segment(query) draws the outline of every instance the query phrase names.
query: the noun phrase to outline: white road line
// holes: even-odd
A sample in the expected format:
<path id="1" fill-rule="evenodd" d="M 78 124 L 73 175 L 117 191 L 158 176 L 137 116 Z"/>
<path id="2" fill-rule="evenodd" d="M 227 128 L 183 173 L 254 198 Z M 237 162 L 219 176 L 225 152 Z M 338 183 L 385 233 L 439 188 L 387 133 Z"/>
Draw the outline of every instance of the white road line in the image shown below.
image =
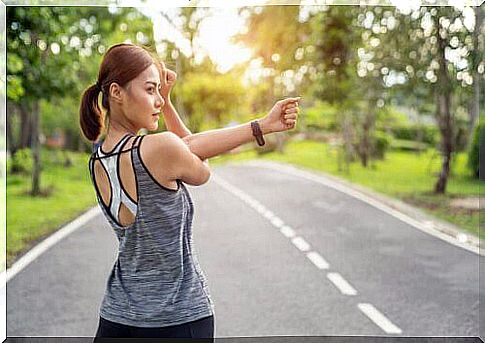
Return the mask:
<path id="1" fill-rule="evenodd" d="M 421 231 L 454 245 L 480 255 L 485 256 L 485 249 L 482 253 L 478 247 L 466 243 L 461 236 L 454 237 L 435 229 L 433 225 L 428 225 L 427 223 L 419 221 L 385 204 L 379 200 L 377 200 L 357 190 L 345 185 L 343 180 L 338 183 L 329 177 L 314 174 L 310 172 L 286 164 L 264 161 L 251 161 L 245 163 L 244 166 L 256 167 L 259 168 L 263 167 L 306 179 L 323 185 L 355 198 L 372 206 L 408 224 Z"/>
<path id="2" fill-rule="evenodd" d="M 305 252 L 309 250 L 310 250 L 310 246 L 302 237 L 296 236 L 298 237 L 295 237 L 291 240 L 294 245 L 301 251 Z"/>
<path id="3" fill-rule="evenodd" d="M 258 211 L 261 215 L 270 220 L 271 224 L 277 227 L 284 236 L 291 239 L 291 241 L 300 251 L 307 252 L 306 257 L 319 269 L 329 269 L 329 264 L 320 254 L 314 251 L 310 251 L 310 245 L 301 237 L 296 235 L 294 230 L 290 227 L 284 224 L 284 222 L 261 204 L 235 187 L 231 185 L 219 176 L 213 177 L 216 182 L 223 187 L 240 198 L 245 202 Z M 402 333 L 401 329 L 396 326 L 383 315 L 372 305 L 368 303 L 358 303 L 359 309 L 384 331 L 390 334 L 398 334 Z M 337 272 L 327 273 L 327 278 L 339 289 L 342 294 L 352 296 L 357 294 L 357 290 L 353 287 Z M 356 194 L 350 194 L 356 197 Z"/>
<path id="4" fill-rule="evenodd" d="M 317 268 L 322 269 L 327 269 L 329 268 L 329 264 L 328 263 L 319 253 L 312 251 L 306 254 L 307 257 Z"/>
<path id="5" fill-rule="evenodd" d="M 275 227 L 280 228 L 284 225 L 284 224 L 283 220 L 279 219 L 281 218 L 275 217 L 271 220 L 271 222 Z"/>
<path id="6" fill-rule="evenodd" d="M 395 325 L 380 312 L 371 304 L 367 303 L 359 303 L 358 308 L 378 326 L 385 332 L 389 334 L 401 334 L 402 330 Z"/>
<path id="7" fill-rule="evenodd" d="M 266 211 L 265 207 L 262 205 L 260 204 L 256 206 L 256 210 L 260 213 L 262 214 L 263 213 Z"/>
<path id="8" fill-rule="evenodd" d="M 30 250 L 16 262 L 9 269 L 1 274 L 7 274 L 5 279 L 5 275 L 0 276 L 0 280 L 6 280 L 7 283 L 18 273 L 46 251 L 67 236 L 91 220 L 96 216 L 101 213 L 99 206 L 95 206 L 45 239 Z"/>
<path id="9" fill-rule="evenodd" d="M 340 290 L 342 294 L 347 295 L 356 295 L 357 291 L 338 273 L 333 272 L 335 273 L 327 273 L 327 278 Z"/>
<path id="10" fill-rule="evenodd" d="M 295 234 L 294 230 L 290 227 L 285 225 L 280 228 L 280 231 L 285 237 L 290 238 L 294 237 L 295 235 Z"/>
<path id="11" fill-rule="evenodd" d="M 260 206 L 262 206 L 259 202 L 254 199 L 253 198 L 249 204 L 252 208 L 256 209 Z"/>
<path id="12" fill-rule="evenodd" d="M 268 220 L 272 220 L 275 217 L 273 213 L 274 212 L 272 212 L 268 210 L 267 209 L 264 213 L 264 218 L 265 216 Z"/>

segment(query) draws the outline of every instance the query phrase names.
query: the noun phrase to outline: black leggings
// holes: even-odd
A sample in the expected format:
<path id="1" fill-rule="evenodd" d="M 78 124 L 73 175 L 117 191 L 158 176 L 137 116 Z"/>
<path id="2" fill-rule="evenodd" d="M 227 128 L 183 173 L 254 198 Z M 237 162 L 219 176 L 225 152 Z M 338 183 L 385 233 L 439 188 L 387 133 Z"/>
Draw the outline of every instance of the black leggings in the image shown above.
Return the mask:
<path id="1" fill-rule="evenodd" d="M 203 342 L 214 342 L 214 316 L 211 316 L 182 324 L 172 326 L 148 328 L 131 326 L 121 324 L 109 321 L 101 317 L 100 318 L 99 325 L 96 333 L 96 337 L 101 337 L 122 338 L 126 337 L 147 338 L 207 338 L 207 340 L 203 340 Z M 103 340 L 96 340 L 95 338 L 94 342 L 103 342 Z"/>

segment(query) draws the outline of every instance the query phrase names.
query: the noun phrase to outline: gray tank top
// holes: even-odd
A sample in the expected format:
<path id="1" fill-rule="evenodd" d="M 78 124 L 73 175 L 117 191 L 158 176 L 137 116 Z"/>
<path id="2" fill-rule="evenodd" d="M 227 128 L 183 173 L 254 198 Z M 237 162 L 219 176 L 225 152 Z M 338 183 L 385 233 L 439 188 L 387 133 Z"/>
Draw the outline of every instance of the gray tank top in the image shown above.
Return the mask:
<path id="1" fill-rule="evenodd" d="M 211 299 L 205 275 L 199 265 L 192 241 L 192 223 L 194 211 L 193 202 L 187 189 L 181 180 L 177 180 L 177 190 L 165 187 L 156 181 L 141 159 L 139 148 L 144 136 L 136 136 L 132 145 L 128 148 L 123 149 L 132 134 L 126 134 L 109 153 L 104 153 L 99 145 L 89 160 L 90 175 L 96 191 L 97 200 L 102 212 L 113 229 L 118 241 L 118 254 L 107 281 L 106 290 L 100 309 L 99 315 L 105 319 L 122 324 L 140 327 L 159 327 L 177 325 L 214 315 L 214 305 Z M 119 159 L 121 152 L 130 153 L 134 172 L 138 199 L 131 199 L 123 188 L 119 175 Z M 95 182 L 94 169 L 94 161 L 99 159 L 109 178 L 112 195 L 108 207 L 103 203 L 100 192 Z M 122 226 L 116 218 L 122 202 L 135 216 L 135 221 L 130 226 Z"/>

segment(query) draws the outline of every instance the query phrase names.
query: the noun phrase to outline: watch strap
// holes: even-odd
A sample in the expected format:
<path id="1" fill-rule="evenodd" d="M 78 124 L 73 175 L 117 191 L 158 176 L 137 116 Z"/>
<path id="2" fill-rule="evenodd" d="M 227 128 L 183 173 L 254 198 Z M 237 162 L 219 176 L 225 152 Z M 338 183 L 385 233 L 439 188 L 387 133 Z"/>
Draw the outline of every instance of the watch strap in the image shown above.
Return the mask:
<path id="1" fill-rule="evenodd" d="M 264 140 L 262 131 L 258 121 L 256 120 L 251 122 L 252 133 L 256 140 L 259 146 L 263 146 L 265 144 L 265 140 Z"/>

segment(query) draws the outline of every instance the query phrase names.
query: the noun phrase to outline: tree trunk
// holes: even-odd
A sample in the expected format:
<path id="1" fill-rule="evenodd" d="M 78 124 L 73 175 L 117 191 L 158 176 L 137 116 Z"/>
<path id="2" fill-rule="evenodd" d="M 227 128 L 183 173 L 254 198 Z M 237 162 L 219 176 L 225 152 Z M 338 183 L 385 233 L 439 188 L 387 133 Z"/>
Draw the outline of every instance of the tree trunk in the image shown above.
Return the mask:
<path id="1" fill-rule="evenodd" d="M 32 182 L 32 188 L 31 195 L 36 196 L 40 195 L 40 175 L 41 171 L 40 154 L 39 129 L 40 129 L 39 120 L 40 115 L 39 110 L 40 112 L 39 100 L 33 100 L 32 113 L 32 149 L 33 159 Z"/>
<path id="2" fill-rule="evenodd" d="M 437 103 L 436 112 L 442 140 L 442 144 L 441 148 L 442 152 L 442 167 L 437 181 L 435 185 L 435 193 L 445 193 L 448 178 L 451 165 L 451 157 L 454 150 L 453 141 L 453 122 L 451 112 L 451 97 L 452 93 L 450 75 L 449 77 L 447 62 L 445 58 L 445 51 L 446 43 L 439 33 L 437 33 L 438 49 L 438 56 L 439 70 L 438 81 L 436 87 Z"/>
<path id="3" fill-rule="evenodd" d="M 348 173 L 354 152 L 352 144 L 353 133 L 352 130 L 352 125 L 350 115 L 348 112 L 345 112 L 342 117 L 343 123 L 342 127 L 344 154 L 344 171 Z"/>
<path id="4" fill-rule="evenodd" d="M 438 97 L 438 107 L 440 122 L 440 130 L 442 137 L 442 167 L 439 176 L 438 180 L 435 186 L 435 192 L 443 194 L 446 190 L 447 180 L 449 175 L 451 164 L 451 158 L 453 150 L 452 129 L 453 129 L 452 124 L 450 112 L 450 99 L 451 97 L 441 93 Z"/>
<path id="5" fill-rule="evenodd" d="M 7 149 L 11 155 L 9 156 L 13 156 L 17 150 L 17 146 L 15 140 L 15 136 L 13 130 L 14 130 L 12 120 L 16 114 L 17 110 L 16 105 L 10 102 L 7 102 L 7 117 L 6 121 L 7 145 Z"/>
<path id="6" fill-rule="evenodd" d="M 31 124 L 32 119 L 31 110 L 29 104 L 26 100 L 22 100 L 20 104 L 20 141 L 19 148 L 26 148 L 31 146 L 32 142 L 32 122 Z"/>
<path id="7" fill-rule="evenodd" d="M 468 137 L 472 137 L 475 126 L 476 125 L 480 110 L 479 108 L 480 100 L 480 82 L 481 78 L 478 72 L 478 66 L 481 61 L 481 52 L 479 39 L 482 25 L 483 23 L 483 12 L 480 6 L 475 6 L 475 26 L 473 34 L 473 55 L 472 68 L 473 84 L 473 94 L 469 106 L 469 114 Z"/>
<path id="8" fill-rule="evenodd" d="M 362 127 L 363 132 L 362 133 L 362 138 L 359 149 L 360 153 L 361 162 L 362 166 L 366 168 L 368 165 L 370 157 L 371 146 L 370 139 L 371 126 L 373 126 L 374 116 L 370 113 L 371 109 L 369 108 L 365 115 L 364 121 Z"/>

